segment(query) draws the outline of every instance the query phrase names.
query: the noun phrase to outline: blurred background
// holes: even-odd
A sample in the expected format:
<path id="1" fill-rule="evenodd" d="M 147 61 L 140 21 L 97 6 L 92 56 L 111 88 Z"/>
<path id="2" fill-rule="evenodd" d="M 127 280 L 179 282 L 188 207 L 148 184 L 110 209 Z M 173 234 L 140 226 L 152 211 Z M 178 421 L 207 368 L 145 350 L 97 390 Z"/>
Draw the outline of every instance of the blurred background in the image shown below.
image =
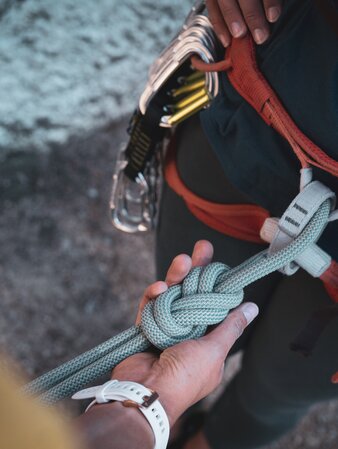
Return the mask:
<path id="1" fill-rule="evenodd" d="M 126 139 L 125 129 L 130 114 L 136 105 L 146 79 L 149 65 L 178 29 L 193 0 L 125 0 L 121 3 L 114 0 L 81 1 L 67 0 L 0 0 L 0 305 L 0 345 L 23 369 L 28 376 L 36 376 L 108 338 L 133 323 L 139 298 L 143 290 L 155 278 L 153 258 L 154 236 L 150 234 L 133 236 L 119 233 L 111 227 L 108 206 L 114 162 L 119 144 Z M 304 448 L 329 449 L 338 448 L 337 416 L 338 404 L 334 402 L 316 407 L 294 432 L 272 447 L 296 449 Z M 231 362 L 226 377 L 230 377 L 240 362 L 238 357 Z"/>

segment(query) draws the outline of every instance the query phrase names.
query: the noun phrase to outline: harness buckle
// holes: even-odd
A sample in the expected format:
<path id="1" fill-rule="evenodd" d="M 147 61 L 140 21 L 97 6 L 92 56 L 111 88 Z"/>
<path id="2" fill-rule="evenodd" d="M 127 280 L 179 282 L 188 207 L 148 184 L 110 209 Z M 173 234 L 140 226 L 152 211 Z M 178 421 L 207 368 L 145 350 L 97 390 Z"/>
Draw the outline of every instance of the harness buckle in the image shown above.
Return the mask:
<path id="1" fill-rule="evenodd" d="M 330 200 L 332 210 L 334 209 L 336 198 L 334 193 L 326 186 L 318 181 L 312 181 L 305 186 L 293 200 L 280 219 L 274 218 L 270 218 L 266 219 L 260 234 L 262 239 L 270 243 L 268 254 L 271 255 L 289 245 L 293 240 L 299 236 L 324 201 Z M 314 277 L 319 277 L 329 268 L 331 261 L 331 257 L 314 242 L 309 247 L 294 260 L 279 270 L 284 274 L 288 275 L 292 275 L 301 267 Z"/>
<path id="2" fill-rule="evenodd" d="M 125 146 L 119 152 L 113 176 L 113 180 L 112 191 L 110 201 L 111 218 L 114 226 L 118 229 L 127 233 L 144 232 L 153 228 L 153 214 L 151 210 L 150 192 L 151 190 L 145 177 L 142 173 L 138 173 L 137 177 L 133 181 L 126 175 L 124 171 L 128 163 L 125 153 Z"/>

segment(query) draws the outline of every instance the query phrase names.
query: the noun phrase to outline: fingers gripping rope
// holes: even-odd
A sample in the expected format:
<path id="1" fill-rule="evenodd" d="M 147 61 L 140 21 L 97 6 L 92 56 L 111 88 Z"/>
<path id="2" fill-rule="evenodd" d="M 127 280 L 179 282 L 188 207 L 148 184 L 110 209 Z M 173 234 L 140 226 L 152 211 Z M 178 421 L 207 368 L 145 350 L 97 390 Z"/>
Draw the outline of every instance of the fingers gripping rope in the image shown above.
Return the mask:
<path id="1" fill-rule="evenodd" d="M 221 322 L 233 308 L 240 304 L 243 298 L 243 288 L 270 273 L 279 269 L 292 261 L 313 243 L 317 241 L 328 221 L 331 207 L 330 200 L 325 200 L 321 205 L 301 234 L 287 246 L 272 254 L 264 251 L 232 269 L 221 263 L 214 263 L 202 268 L 193 268 L 182 284 L 171 287 L 154 301 L 146 305 L 142 315 L 141 324 L 129 329 L 33 381 L 25 387 L 25 391 L 31 393 L 40 393 L 42 401 L 52 403 L 71 395 L 98 377 L 107 373 L 115 366 L 130 355 L 147 350 L 151 344 L 163 349 L 188 339 L 197 338 L 204 334 L 208 326 Z"/>

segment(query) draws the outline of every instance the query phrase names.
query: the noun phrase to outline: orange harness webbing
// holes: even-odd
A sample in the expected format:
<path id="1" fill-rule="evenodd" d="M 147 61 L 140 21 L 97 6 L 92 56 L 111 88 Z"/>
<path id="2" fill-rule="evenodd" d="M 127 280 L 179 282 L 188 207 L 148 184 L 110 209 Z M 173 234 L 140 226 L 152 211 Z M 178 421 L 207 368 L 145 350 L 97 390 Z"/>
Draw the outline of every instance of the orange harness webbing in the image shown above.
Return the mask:
<path id="1" fill-rule="evenodd" d="M 258 68 L 255 55 L 255 47 L 251 38 L 248 37 L 243 39 L 234 39 L 232 44 L 227 51 L 226 55 L 231 65 L 227 72 L 230 82 L 240 95 L 247 100 L 263 119 L 266 123 L 278 131 L 290 144 L 301 163 L 303 168 L 310 165 L 318 167 L 334 176 L 338 177 L 338 162 L 330 157 L 304 134 L 297 126 L 287 112 L 271 87 Z"/>
<path id="2" fill-rule="evenodd" d="M 175 138 L 173 138 L 170 143 L 167 154 L 165 164 L 165 178 L 168 184 L 177 194 L 183 198 L 188 208 L 198 219 L 211 228 L 234 238 L 256 243 L 265 243 L 260 236 L 260 230 L 266 218 L 270 216 L 268 211 L 256 205 L 244 204 L 231 205 L 212 202 L 198 196 L 186 187 L 181 178 L 177 170 L 176 157 Z"/>
<path id="3" fill-rule="evenodd" d="M 200 70 L 209 71 L 226 70 L 231 83 L 241 96 L 247 100 L 269 126 L 271 126 L 288 141 L 300 161 L 302 168 L 312 165 L 320 168 L 338 177 L 338 162 L 330 157 L 306 136 L 300 130 L 289 115 L 273 90 L 257 66 L 254 43 L 248 35 L 247 37 L 233 40 L 231 46 L 226 50 L 226 60 L 215 64 L 207 64 L 195 57 L 191 58 L 193 65 Z M 180 178 L 176 164 L 175 144 L 172 140 L 167 156 L 165 167 L 165 178 L 171 188 L 184 199 L 188 208 L 197 218 L 208 226 L 220 232 L 235 238 L 257 243 L 265 243 L 260 237 L 260 230 L 265 220 L 270 215 L 268 211 L 258 206 L 247 204 L 230 205 L 211 202 L 198 196 L 188 189 Z M 328 292 L 334 301 L 338 302 L 338 263 L 332 260 L 330 267 L 321 277 Z"/>

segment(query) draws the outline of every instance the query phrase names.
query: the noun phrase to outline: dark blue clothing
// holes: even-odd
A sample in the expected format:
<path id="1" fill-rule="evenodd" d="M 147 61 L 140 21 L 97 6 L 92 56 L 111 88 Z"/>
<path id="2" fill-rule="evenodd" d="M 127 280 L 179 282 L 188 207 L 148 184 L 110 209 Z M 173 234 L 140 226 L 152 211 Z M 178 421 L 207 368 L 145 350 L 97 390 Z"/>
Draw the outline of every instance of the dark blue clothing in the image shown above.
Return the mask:
<path id="1" fill-rule="evenodd" d="M 271 37 L 266 44 L 257 47 L 258 65 L 291 116 L 301 130 L 330 156 L 338 161 L 338 40 L 337 36 L 314 1 L 285 1 L 282 17 L 273 27 Z M 275 131 L 267 125 L 256 112 L 232 87 L 226 75 L 221 74 L 221 91 L 208 110 L 201 114 L 202 125 L 210 143 L 215 152 L 227 178 L 254 202 L 268 209 L 273 216 L 280 216 L 299 190 L 299 173 L 300 165 L 289 144 Z M 338 222 L 329 225 L 319 244 L 338 261 Z M 316 168 L 313 176 L 327 185 L 338 195 L 338 179 Z"/>
<path id="2" fill-rule="evenodd" d="M 245 297 L 259 305 L 260 316 L 239 339 L 234 348 L 244 350 L 241 369 L 210 411 L 203 430 L 212 449 L 256 449 L 274 441 L 294 426 L 313 403 L 338 397 L 338 388 L 329 381 L 337 366 L 338 328 L 336 320 L 330 323 L 321 337 L 311 357 L 304 357 L 289 350 L 289 346 L 315 310 L 333 304 L 321 282 L 301 269 L 293 276 L 283 276 L 279 273 L 274 273 L 245 288 Z M 196 117 L 189 118 L 177 128 L 176 138 L 178 171 L 185 185 L 196 194 L 211 201 L 226 203 L 239 203 L 252 202 L 269 209 L 272 215 L 280 216 L 299 190 L 299 163 L 288 143 L 276 132 L 265 124 L 258 114 L 241 98 L 228 82 L 226 75 L 222 75 L 221 92 L 210 108 L 201 115 L 208 142 Z M 338 160 L 338 117 L 337 70 L 338 42 L 330 24 L 326 23 L 314 3 L 306 0 L 284 2 L 283 17 L 275 24 L 270 42 L 258 48 L 258 60 L 260 68 L 301 130 L 332 157 Z M 207 226 L 192 214 L 183 200 L 164 182 L 157 232 L 157 262 L 158 278 L 164 278 L 173 257 L 180 253 L 191 253 L 194 243 L 201 239 L 208 239 L 215 247 L 214 259 L 235 267 L 267 246 L 235 239 L 220 233 Z M 323 236 L 321 245 L 338 260 L 338 226 L 332 223 Z M 315 176 L 338 193 L 338 180 L 315 169 Z M 320 0 L 322 4 L 330 0 Z"/>

